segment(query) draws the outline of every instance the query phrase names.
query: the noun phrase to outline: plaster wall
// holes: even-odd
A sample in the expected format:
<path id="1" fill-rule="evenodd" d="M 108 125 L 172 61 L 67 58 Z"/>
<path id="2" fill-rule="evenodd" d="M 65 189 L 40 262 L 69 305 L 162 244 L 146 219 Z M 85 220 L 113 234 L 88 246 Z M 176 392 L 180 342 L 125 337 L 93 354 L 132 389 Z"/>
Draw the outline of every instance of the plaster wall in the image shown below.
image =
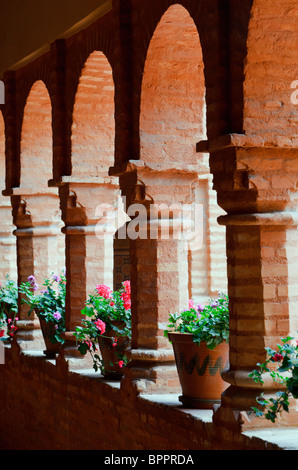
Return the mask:
<path id="1" fill-rule="evenodd" d="M 112 4 L 111 0 L 61 0 L 26 0 L 25 2 L 21 0 L 0 0 L 0 42 L 1 46 L 0 65 L 0 76 L 5 70 L 17 68 L 33 58 L 49 49 L 50 43 L 59 38 L 67 37 L 77 31 L 87 26 L 101 16 L 111 9 Z"/>

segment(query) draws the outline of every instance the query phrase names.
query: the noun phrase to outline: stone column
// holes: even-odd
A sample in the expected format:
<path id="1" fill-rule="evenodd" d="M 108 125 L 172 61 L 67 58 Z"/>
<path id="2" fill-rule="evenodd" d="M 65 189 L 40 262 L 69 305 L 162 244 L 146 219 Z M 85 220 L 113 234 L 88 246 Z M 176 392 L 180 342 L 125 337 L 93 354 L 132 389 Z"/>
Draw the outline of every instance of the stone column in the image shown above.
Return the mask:
<path id="1" fill-rule="evenodd" d="M 77 360 L 82 358 L 77 349 L 75 337 L 73 336 L 76 326 L 80 325 L 83 318 L 81 312 L 89 295 L 94 292 L 96 285 L 105 284 L 113 289 L 113 236 L 118 227 L 115 222 L 113 211 L 116 211 L 119 193 L 119 186 L 117 178 L 107 178 L 97 177 L 86 179 L 71 177 L 63 177 L 59 183 L 59 187 L 62 215 L 65 226 L 62 230 L 66 238 L 66 276 L 67 280 L 66 295 L 66 326 L 65 343 L 62 353 L 63 357 L 68 361 L 70 367 L 80 367 L 82 362 Z"/>
<path id="2" fill-rule="evenodd" d="M 298 217 L 296 213 L 284 213 L 252 214 L 221 217 L 219 221 L 227 227 L 227 249 L 230 313 L 230 368 L 223 373 L 223 378 L 231 385 L 222 396 L 222 405 L 213 418 L 218 422 L 232 419 L 235 427 L 245 428 L 250 426 L 251 417 L 246 412 L 256 405 L 256 397 L 263 392 L 268 395 L 277 392 L 278 386 L 269 379 L 261 387 L 253 382 L 249 375 L 259 362 L 266 362 L 266 347 L 276 348 L 276 344 L 281 344 L 281 338 L 290 334 L 297 335 L 298 269 Z M 254 419 L 252 426 L 264 425 L 263 421 L 258 423 Z"/>
<path id="3" fill-rule="evenodd" d="M 265 362 L 266 356 L 265 346 L 276 349 L 276 345 L 281 343 L 281 338 L 293 334 L 297 336 L 298 322 L 297 308 L 298 294 L 298 201 L 296 187 L 298 164 L 298 155 L 296 149 L 271 147 L 268 143 L 264 147 L 258 142 L 245 136 L 227 136 L 211 148 L 211 170 L 214 175 L 214 181 L 219 203 L 228 214 L 219 218 L 219 223 L 226 227 L 227 260 L 228 270 L 228 291 L 230 302 L 230 365 L 228 370 L 224 372 L 223 377 L 230 385 L 223 394 L 221 404 L 215 411 L 213 419 L 224 439 L 225 434 L 242 431 L 250 427 L 271 425 L 249 414 L 252 406 L 257 406 L 256 397 L 263 393 L 268 396 L 275 394 L 279 387 L 268 375 L 263 386 L 254 382 L 249 376 L 259 363 Z M 297 421 L 297 415 L 294 410 L 289 414 L 283 413 L 280 420 L 288 423 Z"/>
<path id="4" fill-rule="evenodd" d="M 61 222 L 59 207 L 59 200 L 57 190 L 50 189 L 44 193 L 36 194 L 23 188 L 15 188 L 10 191 L 13 211 L 13 222 L 17 229 L 13 232 L 16 237 L 18 282 L 19 285 L 27 280 L 30 275 L 35 276 L 38 285 L 41 290 L 45 278 L 49 277 L 53 273 L 59 273 L 64 267 L 57 264 L 62 260 L 59 256 L 59 238 L 61 234 L 59 226 Z M 44 347 L 38 319 L 34 313 L 28 316 L 28 306 L 21 303 L 21 295 L 19 301 L 18 328 L 16 337 L 22 349 L 41 349 Z"/>
<path id="5" fill-rule="evenodd" d="M 189 199 L 191 183 L 197 178 L 196 173 L 172 170 L 173 169 L 157 170 L 150 168 L 140 161 L 129 162 L 125 173 L 120 178 L 121 188 L 126 198 L 128 216 L 132 219 L 127 228 L 127 235 L 130 241 L 131 282 L 132 302 L 132 348 L 130 354 L 131 363 L 125 372 L 124 385 L 129 386 L 133 385 L 137 393 L 165 393 L 181 391 L 178 378 L 172 346 L 164 336 L 170 313 L 174 313 L 188 307 L 188 242 L 183 236 L 183 230 L 189 227 L 190 220 L 183 220 L 181 206 Z M 164 208 L 159 215 L 157 208 Z"/>

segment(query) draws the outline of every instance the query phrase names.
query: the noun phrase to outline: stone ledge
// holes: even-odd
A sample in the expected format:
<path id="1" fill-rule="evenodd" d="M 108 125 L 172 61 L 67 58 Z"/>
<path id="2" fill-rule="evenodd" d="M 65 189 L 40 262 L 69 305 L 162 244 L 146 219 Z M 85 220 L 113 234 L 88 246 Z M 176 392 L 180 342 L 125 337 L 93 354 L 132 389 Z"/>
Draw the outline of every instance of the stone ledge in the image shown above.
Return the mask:
<path id="1" fill-rule="evenodd" d="M 183 413 L 189 414 L 195 418 L 196 418 L 203 422 L 208 423 L 212 423 L 212 419 L 213 411 L 211 410 L 206 410 L 190 409 L 182 407 L 181 403 L 179 400 L 179 395 L 169 393 L 171 394 L 151 395 L 147 395 L 141 394 L 140 398 L 150 402 L 157 403 L 162 405 L 171 407 L 179 409 Z"/>
<path id="2" fill-rule="evenodd" d="M 277 445 L 283 450 L 298 450 L 298 425 L 297 427 L 289 428 L 285 427 L 281 428 L 271 429 L 262 428 L 254 430 L 247 431 L 242 434 L 246 436 L 252 438 L 257 438 L 262 440 L 265 442 L 269 442 Z"/>
<path id="3" fill-rule="evenodd" d="M 276 445 L 282 450 L 298 450 L 298 426 L 296 427 L 282 427 L 274 429 L 260 428 L 244 432 L 241 434 L 248 437 L 260 439 L 261 441 Z M 141 395 L 141 398 L 147 401 L 178 409 L 182 412 L 190 415 L 194 418 L 206 423 L 212 423 L 213 410 L 205 410 L 187 409 L 182 407 L 176 394 L 165 394 L 163 395 Z"/>

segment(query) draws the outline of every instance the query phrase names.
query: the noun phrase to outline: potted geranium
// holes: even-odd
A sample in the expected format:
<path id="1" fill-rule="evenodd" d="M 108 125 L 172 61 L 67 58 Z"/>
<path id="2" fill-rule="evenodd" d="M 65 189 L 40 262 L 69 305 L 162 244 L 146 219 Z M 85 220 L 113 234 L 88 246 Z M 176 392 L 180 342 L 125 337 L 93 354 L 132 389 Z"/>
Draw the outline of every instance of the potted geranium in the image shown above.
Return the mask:
<path id="1" fill-rule="evenodd" d="M 0 341 L 4 341 L 5 339 L 5 335 L 4 337 L 6 330 L 6 323 L 4 318 L 0 316 Z"/>
<path id="2" fill-rule="evenodd" d="M 254 407 L 252 409 L 256 416 L 269 420 L 274 423 L 280 413 L 284 411 L 289 412 L 289 404 L 291 398 L 298 399 L 298 341 L 291 337 L 281 338 L 282 345 L 277 344 L 277 350 L 269 348 L 264 348 L 267 352 L 267 359 L 265 363 L 257 363 L 258 368 L 249 375 L 257 383 L 264 384 L 264 377 L 269 374 L 275 383 L 280 384 L 280 390 L 276 392 L 275 396 L 266 399 L 263 393 L 255 400 L 261 405 L 261 409 Z"/>
<path id="3" fill-rule="evenodd" d="M 83 356 L 90 352 L 93 362 L 93 367 L 95 371 L 99 370 L 106 378 L 117 379 L 121 378 L 123 374 L 123 367 L 128 364 L 127 352 L 130 346 L 131 336 L 131 318 L 130 281 L 124 281 L 120 291 L 113 291 L 107 286 L 102 284 L 97 286 L 93 294 L 90 295 L 82 312 L 85 318 L 82 321 L 82 325 L 77 327 L 74 334 L 77 340 L 78 349 Z M 100 356 L 98 353 L 100 348 Z"/>
<path id="4" fill-rule="evenodd" d="M 164 333 L 173 346 L 178 374 L 182 390 L 182 394 L 179 399 L 185 407 L 207 409 L 212 408 L 214 404 L 219 403 L 221 395 L 228 385 L 223 380 L 221 376 L 222 371 L 228 367 L 229 359 L 229 319 L 228 296 L 221 292 L 217 300 L 211 300 L 207 306 L 195 305 L 191 299 L 187 310 L 170 315 L 168 329 Z"/>
<path id="5" fill-rule="evenodd" d="M 3 340 L 7 341 L 12 339 L 17 329 L 16 323 L 18 320 L 18 287 L 16 282 L 12 280 L 7 276 L 5 281 L 0 283 L 0 336 Z"/>
<path id="6" fill-rule="evenodd" d="M 64 342 L 62 335 L 65 330 L 65 308 L 66 286 L 66 279 L 64 275 L 59 275 L 53 274 L 50 278 L 44 280 L 43 288 L 40 292 L 34 276 L 29 276 L 27 282 L 20 285 L 19 289 L 23 296 L 21 301 L 29 306 L 28 316 L 34 311 L 39 319 L 42 332 L 46 347 L 44 354 L 49 358 L 54 358 L 59 351 Z"/>

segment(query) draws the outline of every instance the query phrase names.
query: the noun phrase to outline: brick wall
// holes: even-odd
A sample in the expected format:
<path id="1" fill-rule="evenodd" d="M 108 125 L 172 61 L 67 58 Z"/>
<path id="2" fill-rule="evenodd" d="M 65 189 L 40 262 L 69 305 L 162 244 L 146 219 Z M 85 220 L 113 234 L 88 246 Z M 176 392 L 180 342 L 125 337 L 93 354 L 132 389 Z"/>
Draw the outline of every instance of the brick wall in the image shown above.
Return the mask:
<path id="1" fill-rule="evenodd" d="M 0 449 L 7 450 L 172 450 L 215 450 L 228 449 L 255 450 L 274 449 L 279 447 L 256 438 L 229 434 L 227 440 L 220 438 L 210 420 L 197 419 L 191 414 L 183 412 L 178 408 L 135 396 L 132 392 L 121 388 L 119 383 L 109 384 L 91 371 L 80 374 L 76 372 L 68 372 L 66 364 L 63 360 L 58 360 L 57 364 L 44 358 L 41 353 L 22 355 L 14 345 L 11 349 L 7 349 L 5 355 L 5 365 L 0 365 L 1 376 L 0 389 L 1 413 L 0 430 Z"/>

